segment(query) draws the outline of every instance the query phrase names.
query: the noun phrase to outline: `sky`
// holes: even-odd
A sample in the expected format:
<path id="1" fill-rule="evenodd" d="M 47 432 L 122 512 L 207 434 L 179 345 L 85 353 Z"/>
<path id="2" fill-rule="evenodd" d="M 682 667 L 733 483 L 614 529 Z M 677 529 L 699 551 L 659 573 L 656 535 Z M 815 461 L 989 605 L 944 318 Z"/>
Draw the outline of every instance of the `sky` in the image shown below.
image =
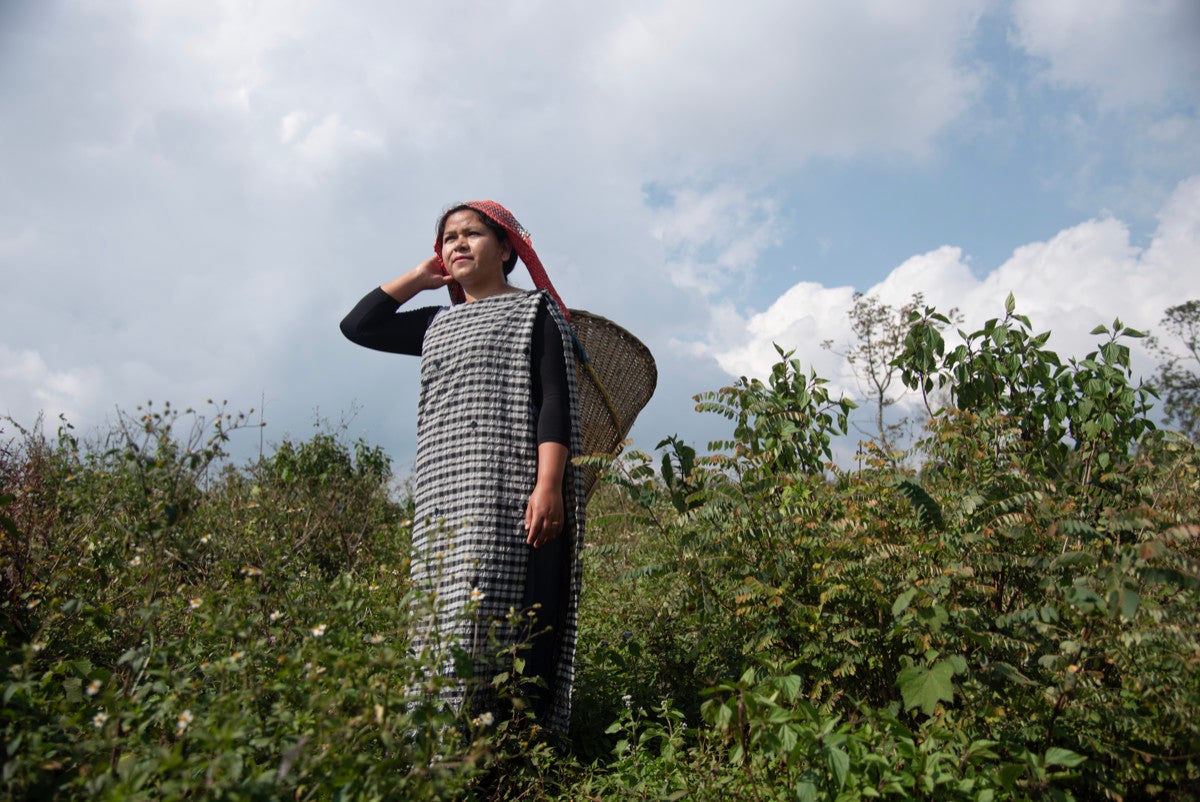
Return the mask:
<path id="1" fill-rule="evenodd" d="M 1200 4 L 1192 0 L 867 0 L 834 4 L 817 0 L 663 0 L 448 2 L 274 0 L 0 0 L 0 413 L 28 428 L 42 415 L 51 433 L 61 414 L 82 432 L 103 430 L 117 414 L 150 400 L 183 408 L 215 399 L 265 420 L 265 442 L 308 437 L 322 421 L 384 447 L 404 474 L 415 456 L 417 360 L 360 349 L 342 338 L 336 324 L 363 294 L 429 256 L 440 210 L 460 200 L 492 198 L 514 211 L 567 304 L 613 319 L 645 342 L 657 358 L 659 388 L 632 431 L 635 447 L 648 450 L 672 433 L 700 447 L 729 433 L 727 420 L 694 412 L 693 395 L 769 371 L 778 342 L 843 393 L 859 393 L 852 368 L 837 353 L 853 341 L 847 315 L 857 291 L 898 306 L 918 291 L 941 310 L 956 306 L 969 329 L 1001 314 L 1008 292 L 1061 355 L 1081 355 L 1095 346 L 1092 328 L 1115 320 L 1152 331 L 1168 307 L 1200 295 Z M 234 456 L 257 456 L 260 433 L 235 434 Z M 1155 364 L 1137 349 L 1137 371 L 1150 374 Z M 447 303 L 442 294 L 416 299 L 422 305 Z"/>

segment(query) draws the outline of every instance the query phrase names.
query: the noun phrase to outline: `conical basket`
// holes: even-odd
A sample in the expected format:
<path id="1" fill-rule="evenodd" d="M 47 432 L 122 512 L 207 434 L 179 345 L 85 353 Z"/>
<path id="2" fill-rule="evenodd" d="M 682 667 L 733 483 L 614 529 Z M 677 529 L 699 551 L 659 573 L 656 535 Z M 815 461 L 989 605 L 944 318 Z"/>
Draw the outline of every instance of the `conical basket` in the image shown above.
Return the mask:
<path id="1" fill-rule="evenodd" d="M 651 398 L 657 382 L 657 368 L 649 349 L 625 329 L 605 318 L 582 310 L 572 309 L 570 321 L 574 333 L 586 356 L 577 358 L 577 380 L 580 398 L 580 418 L 584 455 L 613 455 L 630 430 L 637 415 Z M 600 469 L 594 465 L 582 466 L 586 499 L 590 497 L 596 486 Z"/>

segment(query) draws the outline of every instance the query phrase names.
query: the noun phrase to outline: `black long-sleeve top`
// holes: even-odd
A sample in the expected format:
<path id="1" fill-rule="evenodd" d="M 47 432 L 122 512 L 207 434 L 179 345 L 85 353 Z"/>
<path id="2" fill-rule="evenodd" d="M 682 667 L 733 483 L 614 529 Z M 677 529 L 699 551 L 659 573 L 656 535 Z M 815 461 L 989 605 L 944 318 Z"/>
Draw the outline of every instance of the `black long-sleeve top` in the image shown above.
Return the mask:
<path id="1" fill-rule="evenodd" d="M 531 351 L 531 371 L 533 403 L 537 411 L 537 443 L 552 442 L 570 446 L 570 419 L 566 367 L 559 327 L 543 305 L 535 318 Z M 440 307 L 426 307 L 398 312 L 400 303 L 377 286 L 362 298 L 340 324 L 341 331 L 351 342 L 379 351 L 417 356 L 421 355 L 425 333 Z"/>

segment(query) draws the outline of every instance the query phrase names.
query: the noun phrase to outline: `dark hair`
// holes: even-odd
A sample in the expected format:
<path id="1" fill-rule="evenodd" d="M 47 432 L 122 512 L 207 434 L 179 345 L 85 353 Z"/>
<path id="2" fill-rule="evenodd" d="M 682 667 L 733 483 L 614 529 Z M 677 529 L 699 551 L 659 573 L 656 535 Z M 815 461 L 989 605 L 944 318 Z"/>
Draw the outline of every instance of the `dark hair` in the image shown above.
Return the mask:
<path id="1" fill-rule="evenodd" d="M 445 211 L 439 219 L 437 226 L 437 243 L 441 243 L 443 239 L 445 226 L 449 216 L 460 211 L 470 211 L 477 215 L 481 222 L 495 234 L 500 241 L 510 244 L 510 257 L 504 261 L 503 272 L 506 277 L 511 273 L 515 266 L 517 259 L 516 248 L 512 244 L 507 230 L 500 224 L 484 213 L 466 204 L 459 204 Z"/>

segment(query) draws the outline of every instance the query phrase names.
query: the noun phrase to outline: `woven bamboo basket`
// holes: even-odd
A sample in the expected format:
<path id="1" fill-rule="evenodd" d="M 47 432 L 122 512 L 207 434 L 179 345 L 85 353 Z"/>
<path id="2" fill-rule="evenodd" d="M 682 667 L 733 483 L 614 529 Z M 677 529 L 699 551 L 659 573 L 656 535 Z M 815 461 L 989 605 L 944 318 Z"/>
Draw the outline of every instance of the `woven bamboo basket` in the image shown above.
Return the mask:
<path id="1" fill-rule="evenodd" d="M 585 311 L 572 309 L 570 323 L 587 359 L 577 358 L 577 376 L 580 398 L 580 420 L 584 453 L 588 455 L 614 455 L 629 432 L 637 415 L 647 404 L 657 384 L 657 368 L 649 349 L 633 335 L 612 321 Z M 600 469 L 594 465 L 583 466 L 585 498 L 589 498 L 596 487 Z"/>

